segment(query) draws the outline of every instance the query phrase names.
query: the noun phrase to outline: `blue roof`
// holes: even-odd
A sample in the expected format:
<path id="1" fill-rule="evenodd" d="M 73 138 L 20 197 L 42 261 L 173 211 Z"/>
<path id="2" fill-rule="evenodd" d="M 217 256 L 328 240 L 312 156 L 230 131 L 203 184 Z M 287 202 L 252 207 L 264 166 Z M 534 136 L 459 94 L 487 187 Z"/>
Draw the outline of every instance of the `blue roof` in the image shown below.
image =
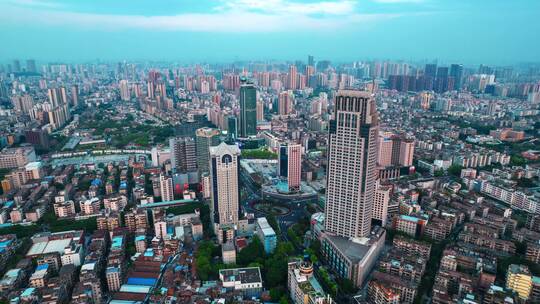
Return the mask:
<path id="1" fill-rule="evenodd" d="M 147 238 L 143 235 L 140 235 L 135 237 L 135 241 L 139 241 L 144 240 Z"/>
<path id="2" fill-rule="evenodd" d="M 48 269 L 49 265 L 50 264 L 45 263 L 45 264 L 38 265 L 36 269 L 36 271 L 43 270 L 44 270 Z"/>
<path id="3" fill-rule="evenodd" d="M 101 184 L 101 180 L 99 179 L 94 179 L 91 184 L 94 186 L 99 186 Z"/>
<path id="4" fill-rule="evenodd" d="M 0 242 L 0 248 L 4 248 L 9 246 L 13 241 L 14 240 L 8 240 L 6 241 Z"/>
<path id="5" fill-rule="evenodd" d="M 129 285 L 133 285 L 150 286 L 154 286 L 156 282 L 156 279 L 152 278 L 145 278 L 133 277 L 129 277 L 127 283 Z"/>
<path id="6" fill-rule="evenodd" d="M 26 297 L 31 296 L 35 289 L 36 288 L 28 288 L 26 289 L 25 289 L 23 293 L 22 292 L 21 297 Z"/>
<path id="7" fill-rule="evenodd" d="M 414 222 L 418 222 L 419 219 L 418 218 L 406 215 L 401 215 L 401 218 L 408 221 Z"/>
<path id="8" fill-rule="evenodd" d="M 120 248 L 122 246 L 123 242 L 123 237 L 121 236 L 114 236 L 112 240 L 111 248 Z"/>

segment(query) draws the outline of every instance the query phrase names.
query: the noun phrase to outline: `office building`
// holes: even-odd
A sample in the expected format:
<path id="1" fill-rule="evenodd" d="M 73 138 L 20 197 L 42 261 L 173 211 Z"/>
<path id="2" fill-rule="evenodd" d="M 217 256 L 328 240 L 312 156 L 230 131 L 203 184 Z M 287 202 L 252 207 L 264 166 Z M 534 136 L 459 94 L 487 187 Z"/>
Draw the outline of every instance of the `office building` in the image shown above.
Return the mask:
<path id="1" fill-rule="evenodd" d="M 261 122 L 264 121 L 264 103 L 262 100 L 258 100 L 256 106 L 256 116 L 257 122 Z"/>
<path id="2" fill-rule="evenodd" d="M 217 146 L 220 142 L 220 131 L 216 129 L 208 128 L 201 128 L 196 130 L 196 136 L 197 166 L 200 173 L 208 172 L 209 168 L 209 149 L 213 146 Z"/>
<path id="3" fill-rule="evenodd" d="M 371 94 L 367 92 L 348 90 L 340 90 L 337 94 L 335 104 L 335 112 L 330 124 L 328 153 L 327 186 L 325 211 L 326 215 L 325 228 L 329 233 L 348 238 L 368 237 L 370 233 L 373 203 L 375 190 L 378 127 L 379 122 L 374 99 Z"/>
<path id="4" fill-rule="evenodd" d="M 299 144 L 283 144 L 279 146 L 278 157 L 279 161 L 278 168 L 278 174 L 280 178 L 287 182 L 287 186 L 286 192 L 296 192 L 300 190 L 301 174 L 301 162 L 302 146 Z"/>
<path id="5" fill-rule="evenodd" d="M 390 132 L 383 132 L 379 134 L 379 145 L 377 162 L 379 166 L 385 167 L 394 166 L 394 167 L 399 166 L 407 167 L 412 166 L 414 151 L 414 139 L 408 138 L 403 135 L 397 135 Z"/>
<path id="6" fill-rule="evenodd" d="M 26 62 L 26 71 L 32 73 L 38 72 L 37 71 L 36 64 L 35 60 L 31 59 L 28 59 Z"/>
<path id="7" fill-rule="evenodd" d="M 221 231 L 219 226 L 228 225 L 237 225 L 239 218 L 239 163 L 240 149 L 235 145 L 229 145 L 222 143 L 215 147 L 210 147 L 210 179 L 212 183 L 211 192 L 211 209 L 213 217 L 214 227 L 216 231 Z M 224 243 L 230 237 L 230 233 L 224 234 L 217 233 L 220 240 Z"/>
<path id="8" fill-rule="evenodd" d="M 244 77 L 243 83 L 240 87 L 240 111 L 238 136 L 242 138 L 253 136 L 257 134 L 257 115 L 256 110 L 257 96 L 257 92 L 256 88 L 253 83 L 248 82 Z"/>
<path id="9" fill-rule="evenodd" d="M 193 172 L 197 171 L 197 152 L 196 143 L 194 139 L 189 137 L 178 137 L 169 139 L 169 142 L 171 154 L 171 164 L 173 173 L 186 173 Z"/>

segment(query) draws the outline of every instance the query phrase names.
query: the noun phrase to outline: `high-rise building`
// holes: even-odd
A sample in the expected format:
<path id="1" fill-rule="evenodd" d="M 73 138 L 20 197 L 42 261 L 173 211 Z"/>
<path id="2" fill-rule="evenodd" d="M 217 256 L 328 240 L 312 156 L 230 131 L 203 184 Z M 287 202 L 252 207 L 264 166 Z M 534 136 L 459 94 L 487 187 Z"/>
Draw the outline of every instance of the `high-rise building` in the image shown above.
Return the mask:
<path id="1" fill-rule="evenodd" d="M 279 149 L 279 156 L 278 175 L 283 179 L 287 181 L 287 191 L 291 192 L 295 192 L 300 190 L 301 173 L 301 160 L 302 146 L 299 144 L 282 144 Z"/>
<path id="2" fill-rule="evenodd" d="M 196 129 L 196 139 L 197 161 L 197 166 L 200 173 L 208 172 L 209 168 L 209 151 L 211 146 L 217 146 L 220 142 L 220 131 L 216 129 L 210 128 L 204 128 Z"/>
<path id="3" fill-rule="evenodd" d="M 425 67 L 424 72 L 424 76 L 431 77 L 431 78 L 435 78 L 437 75 L 437 64 L 426 64 Z"/>
<path id="4" fill-rule="evenodd" d="M 162 201 L 167 202 L 165 201 L 170 201 L 174 200 L 173 183 L 173 181 L 171 177 L 163 176 L 165 175 L 160 175 L 159 181 L 160 185 L 160 189 Z"/>
<path id="5" fill-rule="evenodd" d="M 375 196 L 373 208 L 373 213 L 372 217 L 380 226 L 385 227 L 387 220 L 388 209 L 388 205 L 390 201 L 391 191 L 392 187 L 385 185 L 378 185 L 375 192 Z"/>
<path id="6" fill-rule="evenodd" d="M 406 166 L 404 167 L 412 166 L 414 150 L 414 139 L 408 138 L 402 135 L 396 135 L 390 132 L 384 132 L 379 135 L 378 161 L 377 161 L 378 165 L 383 167 L 394 166 Z"/>
<path id="7" fill-rule="evenodd" d="M 339 236 L 353 238 L 366 237 L 370 235 L 373 202 L 375 190 L 375 180 L 377 176 L 376 165 L 377 156 L 378 116 L 374 99 L 371 93 L 352 90 L 339 90 L 335 102 L 335 112 L 330 123 L 328 152 L 327 187 L 327 199 L 325 209 L 326 218 L 325 227 L 328 232 Z"/>
<path id="8" fill-rule="evenodd" d="M 293 108 L 293 101 L 294 97 L 293 92 L 289 90 L 290 91 L 284 91 L 279 94 L 278 101 L 278 114 L 281 115 L 288 115 L 292 112 Z"/>
<path id="9" fill-rule="evenodd" d="M 21 72 L 21 68 L 20 61 L 18 60 L 13 60 L 13 72 Z"/>
<path id="10" fill-rule="evenodd" d="M 49 103 L 54 107 L 60 106 L 68 103 L 66 89 L 63 87 L 59 88 L 52 88 L 48 89 L 48 93 Z"/>
<path id="11" fill-rule="evenodd" d="M 29 72 L 33 73 L 37 72 L 36 64 L 35 60 L 31 59 L 28 59 L 26 62 L 26 68 L 27 72 Z"/>
<path id="12" fill-rule="evenodd" d="M 239 131 L 239 137 L 244 138 L 257 134 L 257 128 L 256 130 L 257 122 L 256 104 L 257 102 L 257 91 L 253 83 L 249 83 L 244 77 L 243 83 L 240 87 L 240 108 Z"/>
<path id="13" fill-rule="evenodd" d="M 71 88 L 71 99 L 72 105 L 73 107 L 77 107 L 78 105 L 79 94 L 79 90 L 78 85 L 73 85 Z"/>
<path id="14" fill-rule="evenodd" d="M 231 141 L 235 141 L 238 137 L 238 121 L 237 117 L 233 115 L 229 115 L 227 118 L 227 128 L 228 136 Z"/>
<path id="15" fill-rule="evenodd" d="M 461 64 L 452 64 L 450 67 L 450 76 L 453 77 L 454 81 L 454 88 L 459 90 L 460 89 L 462 85 L 463 69 L 463 65 Z"/>
<path id="16" fill-rule="evenodd" d="M 125 101 L 129 101 L 130 99 L 130 94 L 129 85 L 127 80 L 120 80 L 119 85 L 121 100 Z"/>
<path id="17" fill-rule="evenodd" d="M 211 209 L 215 226 L 231 224 L 233 225 L 238 223 L 239 217 L 239 162 L 240 150 L 237 145 L 230 145 L 222 143 L 217 146 L 210 148 L 210 173 L 212 185 L 211 190 Z"/>
<path id="18" fill-rule="evenodd" d="M 264 121 L 264 103 L 262 100 L 258 100 L 256 106 L 256 116 L 257 122 Z"/>
<path id="19" fill-rule="evenodd" d="M 186 137 L 178 137 L 174 138 L 170 138 L 169 142 L 171 154 L 171 161 L 172 169 L 174 173 L 186 173 L 193 172 L 197 171 L 197 161 L 196 144 L 194 138 Z"/>
<path id="20" fill-rule="evenodd" d="M 298 89 L 297 88 L 298 84 L 297 83 L 297 67 L 294 65 L 290 65 L 289 67 L 289 71 L 287 77 L 287 89 L 292 90 Z"/>
<path id="21" fill-rule="evenodd" d="M 310 55 L 308 55 L 308 66 L 310 66 L 314 67 L 315 62 L 314 60 L 314 56 Z"/>

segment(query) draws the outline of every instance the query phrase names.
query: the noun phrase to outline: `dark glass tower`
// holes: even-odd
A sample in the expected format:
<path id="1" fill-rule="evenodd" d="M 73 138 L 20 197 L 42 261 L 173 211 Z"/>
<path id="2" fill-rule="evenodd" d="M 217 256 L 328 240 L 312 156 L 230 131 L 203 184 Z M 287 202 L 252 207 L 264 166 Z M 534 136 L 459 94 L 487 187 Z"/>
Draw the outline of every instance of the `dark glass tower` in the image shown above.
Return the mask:
<path id="1" fill-rule="evenodd" d="M 249 82 L 245 78 L 241 80 L 243 83 L 240 88 L 240 108 L 239 131 L 239 137 L 244 138 L 257 134 L 256 127 L 256 103 L 257 93 L 254 84 Z"/>

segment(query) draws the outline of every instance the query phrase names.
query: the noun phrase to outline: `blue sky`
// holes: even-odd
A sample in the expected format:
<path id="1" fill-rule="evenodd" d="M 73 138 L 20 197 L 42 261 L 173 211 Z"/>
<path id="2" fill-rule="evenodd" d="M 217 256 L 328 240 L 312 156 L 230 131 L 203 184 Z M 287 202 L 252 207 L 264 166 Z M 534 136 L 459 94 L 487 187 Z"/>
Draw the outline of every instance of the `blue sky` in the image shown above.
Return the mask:
<path id="1" fill-rule="evenodd" d="M 286 60 L 305 59 L 309 53 L 320 59 L 343 61 L 369 59 L 438 60 L 442 62 L 462 62 L 466 64 L 508 64 L 540 60 L 540 0 L 308 0 L 101 0 L 0 0 L 0 26 L 3 45 L 0 49 L 0 61 L 31 58 L 48 61 L 125 60 L 149 59 L 154 60 L 197 61 L 266 60 L 271 59 Z"/>

